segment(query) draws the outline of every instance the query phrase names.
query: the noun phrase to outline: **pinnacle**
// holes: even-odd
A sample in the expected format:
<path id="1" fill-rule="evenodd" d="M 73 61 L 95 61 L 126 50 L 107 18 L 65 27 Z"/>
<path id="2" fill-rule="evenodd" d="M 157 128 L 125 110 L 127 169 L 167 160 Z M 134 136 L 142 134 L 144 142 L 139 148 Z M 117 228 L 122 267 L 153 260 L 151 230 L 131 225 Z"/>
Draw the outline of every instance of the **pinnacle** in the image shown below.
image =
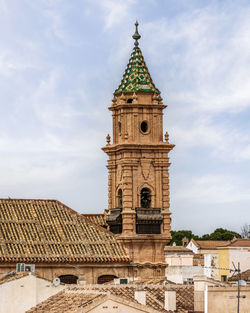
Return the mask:
<path id="1" fill-rule="evenodd" d="M 133 50 L 121 82 L 118 88 L 116 89 L 114 94 L 138 92 L 152 92 L 160 94 L 160 91 L 156 88 L 149 72 L 140 48 L 136 45 Z"/>

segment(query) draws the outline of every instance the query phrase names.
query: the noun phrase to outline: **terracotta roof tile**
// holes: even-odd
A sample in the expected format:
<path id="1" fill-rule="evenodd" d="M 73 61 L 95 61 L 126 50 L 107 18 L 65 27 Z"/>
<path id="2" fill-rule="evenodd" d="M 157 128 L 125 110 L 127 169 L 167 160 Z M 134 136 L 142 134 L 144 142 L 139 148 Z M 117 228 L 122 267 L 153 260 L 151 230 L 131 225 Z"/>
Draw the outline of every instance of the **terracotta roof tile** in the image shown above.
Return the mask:
<path id="1" fill-rule="evenodd" d="M 171 284 L 176 284 L 173 282 L 168 280 L 164 277 L 165 278 L 154 278 L 156 277 L 152 278 L 142 279 L 136 280 L 129 282 L 129 284 L 136 285 L 142 284 L 147 285 L 152 284 L 156 285 Z"/>
<path id="2" fill-rule="evenodd" d="M 250 239 L 236 238 L 235 238 L 225 246 L 236 247 L 250 247 Z"/>
<path id="3" fill-rule="evenodd" d="M 165 246 L 164 249 L 164 251 L 169 252 L 184 252 L 188 253 L 193 254 L 193 251 L 183 246 Z"/>
<path id="4" fill-rule="evenodd" d="M 100 226 L 107 228 L 108 224 L 106 222 L 106 214 L 82 214 L 82 216 L 86 218 L 93 223 Z"/>
<path id="5" fill-rule="evenodd" d="M 85 286 L 73 286 L 66 289 L 51 297 L 34 308 L 26 312 L 29 313 L 57 313 L 66 312 L 64 313 L 78 312 L 78 310 L 87 306 L 98 300 L 103 299 L 109 294 L 124 300 L 124 301 L 131 302 L 138 304 L 134 297 L 134 293 L 137 287 L 129 285 L 111 285 L 106 286 L 102 285 L 87 285 Z M 165 296 L 164 294 L 166 287 L 163 285 L 159 286 L 143 285 L 146 292 L 146 301 L 147 307 L 155 310 L 159 312 L 173 313 L 175 312 L 164 310 L 164 300 Z M 176 290 L 177 304 L 177 308 L 176 313 L 184 313 L 193 312 L 194 302 L 194 295 L 193 286 L 176 286 L 172 287 Z"/>
<path id="6" fill-rule="evenodd" d="M 87 312 L 90 310 L 90 306 L 95 307 L 99 304 L 106 300 L 111 299 L 122 303 L 129 306 L 133 305 L 141 311 L 151 312 L 178 313 L 189 313 L 186 311 L 168 311 L 160 307 L 156 311 L 148 302 L 146 306 L 142 305 L 134 299 L 134 293 L 131 294 L 127 288 L 123 288 L 123 293 L 113 292 L 115 289 L 104 293 L 100 290 L 76 288 L 64 290 L 53 296 L 29 310 L 25 313 L 62 313 L 60 312 L 69 313 L 73 313 Z"/>
<path id="7" fill-rule="evenodd" d="M 188 312 L 193 312 L 194 308 L 194 287 L 189 285 L 171 285 L 171 288 L 176 291 L 176 298 L 177 312 L 180 313 Z M 165 291 L 170 285 L 155 285 L 149 284 L 147 285 L 142 285 L 146 293 L 146 302 L 148 306 L 160 312 L 166 312 L 164 305 Z M 101 292 L 109 292 L 113 295 L 126 298 L 127 299 L 134 299 L 134 293 L 137 287 L 137 286 L 129 284 L 130 285 L 103 285 L 95 286 L 91 285 L 84 287 L 88 290 L 98 290 Z M 80 287 L 73 287 L 74 290 L 76 290 Z"/>
<path id="8" fill-rule="evenodd" d="M 49 263 L 58 262 L 76 263 L 79 262 L 128 262 L 129 260 L 122 245 L 116 241 L 115 235 L 101 227 L 90 222 L 80 214 L 74 211 L 57 200 L 0 199 L 0 262 L 28 262 L 32 263 L 45 262 Z"/>
<path id="9" fill-rule="evenodd" d="M 11 273 L 7 273 L 3 275 L 2 276 L 0 279 L 0 285 L 8 282 L 22 278 L 27 276 L 30 274 L 27 272 L 23 272 L 19 273 L 13 272 L 9 272 Z"/>
<path id="10" fill-rule="evenodd" d="M 100 300 L 106 297 L 106 295 L 93 293 L 94 294 L 88 293 L 81 293 L 71 292 L 64 290 L 51 297 L 39 304 L 35 307 L 30 309 L 25 313 L 42 313 L 46 312 L 55 313 L 62 313 L 62 312 L 66 313 L 79 312 L 80 309 L 83 308 L 97 300 Z"/>
<path id="11" fill-rule="evenodd" d="M 241 275 L 240 275 L 242 280 L 245 280 L 246 282 L 250 282 L 250 269 L 247 270 L 241 273 Z M 238 275 L 237 273 L 235 274 L 227 280 L 232 281 L 237 281 L 238 279 Z"/>
<path id="12" fill-rule="evenodd" d="M 197 244 L 197 246 L 201 249 L 206 249 L 204 250 L 209 249 L 207 250 L 211 249 L 215 249 L 219 246 L 225 246 L 231 242 L 229 241 L 221 241 L 217 240 L 219 241 L 209 240 L 194 240 L 192 239 L 193 242 Z"/>

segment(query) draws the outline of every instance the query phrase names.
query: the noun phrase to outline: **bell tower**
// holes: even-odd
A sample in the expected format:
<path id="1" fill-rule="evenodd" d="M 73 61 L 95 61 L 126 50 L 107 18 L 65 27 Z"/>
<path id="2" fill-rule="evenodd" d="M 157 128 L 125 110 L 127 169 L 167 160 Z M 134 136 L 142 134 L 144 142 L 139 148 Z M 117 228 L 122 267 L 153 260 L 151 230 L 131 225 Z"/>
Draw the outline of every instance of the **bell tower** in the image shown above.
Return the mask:
<path id="1" fill-rule="evenodd" d="M 134 262 L 151 262 L 155 263 L 164 261 L 163 247 L 171 240 L 170 227 L 169 174 L 168 169 L 170 165 L 168 154 L 175 146 L 169 143 L 168 133 L 166 132 L 163 141 L 163 111 L 166 107 L 163 103 L 160 94 L 153 81 L 143 57 L 138 41 L 141 37 L 138 32 L 138 23 L 136 22 L 136 29 L 133 38 L 135 42 L 128 64 L 119 87 L 115 90 L 112 105 L 108 108 L 112 112 L 113 126 L 113 142 L 108 134 L 107 139 L 107 145 L 102 149 L 109 156 L 107 168 L 109 172 L 108 181 L 108 212 L 107 221 L 110 231 L 117 234 L 118 239 L 122 241 Z"/>

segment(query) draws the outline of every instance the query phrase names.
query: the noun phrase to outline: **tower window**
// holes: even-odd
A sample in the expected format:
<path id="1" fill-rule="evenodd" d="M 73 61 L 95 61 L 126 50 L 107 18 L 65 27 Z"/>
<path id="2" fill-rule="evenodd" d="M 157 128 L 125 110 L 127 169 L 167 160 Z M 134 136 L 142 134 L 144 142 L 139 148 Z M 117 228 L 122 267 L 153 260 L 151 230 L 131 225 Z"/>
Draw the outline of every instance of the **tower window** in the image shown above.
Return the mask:
<path id="1" fill-rule="evenodd" d="M 121 122 L 118 122 L 118 129 L 120 135 L 121 133 Z"/>
<path id="2" fill-rule="evenodd" d="M 132 97 L 131 99 L 130 97 L 127 101 L 127 103 L 132 103 L 133 101 Z"/>
<path id="3" fill-rule="evenodd" d="M 149 189 L 147 188 L 143 188 L 141 191 L 141 208 L 150 208 L 151 206 L 151 193 Z"/>
<path id="4" fill-rule="evenodd" d="M 144 120 L 141 124 L 141 130 L 144 134 L 145 133 L 148 131 L 148 123 L 145 121 Z"/>
<path id="5" fill-rule="evenodd" d="M 118 191 L 118 207 L 122 209 L 123 205 L 122 196 L 122 191 L 120 188 Z"/>

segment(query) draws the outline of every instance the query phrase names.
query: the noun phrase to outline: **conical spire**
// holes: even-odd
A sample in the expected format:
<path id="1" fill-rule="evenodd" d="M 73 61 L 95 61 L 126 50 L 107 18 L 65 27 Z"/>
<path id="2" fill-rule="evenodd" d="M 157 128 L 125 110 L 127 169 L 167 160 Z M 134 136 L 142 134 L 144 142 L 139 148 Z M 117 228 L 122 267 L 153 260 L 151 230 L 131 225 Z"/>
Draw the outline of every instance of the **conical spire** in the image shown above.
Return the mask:
<path id="1" fill-rule="evenodd" d="M 159 94 L 161 93 L 155 86 L 143 57 L 141 50 L 140 50 L 138 41 L 141 37 L 138 31 L 138 22 L 136 21 L 135 25 L 136 27 L 134 35 L 132 37 L 135 41 L 133 50 L 121 82 L 119 86 L 115 91 L 115 94 L 125 93 L 138 92 L 136 91 L 145 92 L 153 92 Z"/>

